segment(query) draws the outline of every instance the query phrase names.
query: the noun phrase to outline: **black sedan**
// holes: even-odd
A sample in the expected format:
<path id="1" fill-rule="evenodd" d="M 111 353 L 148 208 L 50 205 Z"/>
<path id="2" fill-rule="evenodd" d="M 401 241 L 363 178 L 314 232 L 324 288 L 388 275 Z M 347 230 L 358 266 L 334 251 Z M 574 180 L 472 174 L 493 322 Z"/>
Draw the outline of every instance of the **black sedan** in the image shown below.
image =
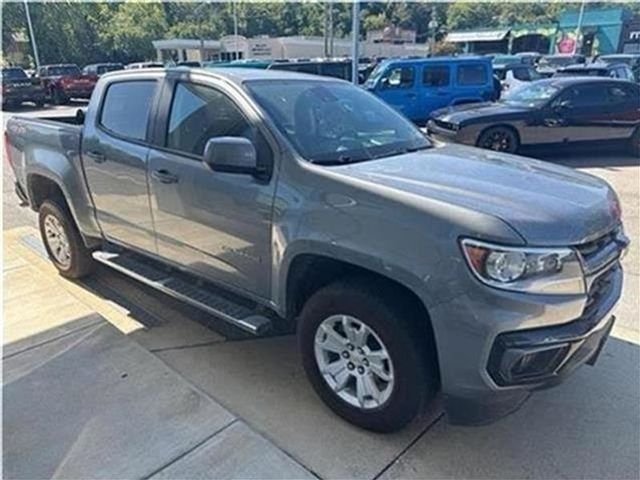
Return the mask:
<path id="1" fill-rule="evenodd" d="M 427 126 L 428 134 L 445 141 L 452 141 L 513 154 L 522 146 L 547 146 L 586 143 L 624 143 L 636 155 L 640 155 L 640 85 L 631 82 L 606 78 L 566 77 L 540 80 L 525 85 L 509 93 L 497 103 L 475 103 L 445 108 L 433 112 Z"/>

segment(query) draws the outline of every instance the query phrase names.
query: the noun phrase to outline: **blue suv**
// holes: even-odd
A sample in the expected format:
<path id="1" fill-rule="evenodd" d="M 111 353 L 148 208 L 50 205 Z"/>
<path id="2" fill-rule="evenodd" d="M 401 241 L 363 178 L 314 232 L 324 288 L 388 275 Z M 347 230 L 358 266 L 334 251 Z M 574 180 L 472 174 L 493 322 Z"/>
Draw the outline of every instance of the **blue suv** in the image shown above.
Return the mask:
<path id="1" fill-rule="evenodd" d="M 495 94 L 493 70 L 490 59 L 483 57 L 434 57 L 421 59 L 390 59 L 379 64 L 365 83 L 365 87 L 384 100 L 417 124 L 426 124 L 431 112 L 444 107 L 466 103 L 486 101 L 492 100 Z"/>

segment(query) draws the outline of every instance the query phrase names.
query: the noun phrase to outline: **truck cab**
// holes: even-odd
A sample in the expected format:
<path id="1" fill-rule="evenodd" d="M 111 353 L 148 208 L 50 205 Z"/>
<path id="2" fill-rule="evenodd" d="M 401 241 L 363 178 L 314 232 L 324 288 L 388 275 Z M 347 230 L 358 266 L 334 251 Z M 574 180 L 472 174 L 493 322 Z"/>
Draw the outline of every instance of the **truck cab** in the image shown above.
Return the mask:
<path id="1" fill-rule="evenodd" d="M 483 57 L 436 57 L 423 59 L 393 59 L 382 62 L 371 74 L 365 84 L 365 88 L 384 100 L 415 123 L 425 125 L 431 112 L 444 107 L 466 103 L 487 101 L 493 98 L 494 92 L 493 72 L 490 59 Z"/>

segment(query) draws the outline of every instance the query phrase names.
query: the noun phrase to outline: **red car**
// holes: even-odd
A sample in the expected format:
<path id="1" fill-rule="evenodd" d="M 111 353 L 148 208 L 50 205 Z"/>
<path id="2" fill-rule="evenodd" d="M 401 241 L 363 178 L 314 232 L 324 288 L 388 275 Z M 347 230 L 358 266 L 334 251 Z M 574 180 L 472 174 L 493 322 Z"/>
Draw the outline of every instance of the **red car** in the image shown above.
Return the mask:
<path id="1" fill-rule="evenodd" d="M 57 64 L 55 65 L 45 65 L 38 68 L 36 75 L 45 89 L 47 96 L 51 99 L 53 103 L 60 105 L 68 103 L 71 98 L 80 98 L 89 99 L 97 81 L 96 75 L 83 75 L 78 66 L 74 64 Z"/>

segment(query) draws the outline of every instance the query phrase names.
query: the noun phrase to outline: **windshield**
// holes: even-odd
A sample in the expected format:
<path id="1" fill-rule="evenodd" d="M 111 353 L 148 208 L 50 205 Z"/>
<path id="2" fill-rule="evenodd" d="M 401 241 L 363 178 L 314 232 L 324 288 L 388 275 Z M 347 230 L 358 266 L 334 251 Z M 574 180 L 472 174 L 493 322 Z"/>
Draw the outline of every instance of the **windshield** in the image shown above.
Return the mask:
<path id="1" fill-rule="evenodd" d="M 49 67 L 48 72 L 48 76 L 70 76 L 79 75 L 80 71 L 78 67 L 74 65 L 64 66 Z"/>
<path id="2" fill-rule="evenodd" d="M 100 75 L 113 71 L 123 70 L 123 66 L 120 64 L 110 64 L 108 65 L 99 65 L 97 68 L 97 74 Z"/>
<path id="3" fill-rule="evenodd" d="M 17 80 L 25 80 L 29 79 L 23 69 L 17 68 L 11 68 L 7 69 L 2 69 L 2 79 L 12 81 Z"/>
<path id="4" fill-rule="evenodd" d="M 382 74 L 384 70 L 382 63 L 379 63 L 374 67 L 372 71 L 367 78 L 364 84 L 365 88 L 373 88 L 377 80 Z"/>
<path id="5" fill-rule="evenodd" d="M 564 56 L 560 57 L 544 57 L 540 60 L 538 65 L 542 67 L 553 67 L 566 66 L 577 63 L 578 59 L 572 56 Z"/>
<path id="6" fill-rule="evenodd" d="M 269 115 L 282 134 L 289 139 L 301 156 L 314 163 L 331 164 L 349 163 L 396 155 L 430 147 L 430 143 L 418 128 L 386 104 L 368 92 L 347 83 L 301 80 L 279 80 L 275 81 L 251 81 L 246 84 L 253 97 Z"/>
<path id="7" fill-rule="evenodd" d="M 519 88 L 508 92 L 501 98 L 500 102 L 509 105 L 533 107 L 541 106 L 543 104 L 556 94 L 560 89 L 556 86 L 545 83 L 530 83 Z"/>
<path id="8" fill-rule="evenodd" d="M 632 63 L 632 57 L 618 56 L 600 56 L 602 57 L 598 57 L 598 61 L 601 62 L 608 64 L 617 63 L 623 63 L 629 65 L 633 64 Z"/>

